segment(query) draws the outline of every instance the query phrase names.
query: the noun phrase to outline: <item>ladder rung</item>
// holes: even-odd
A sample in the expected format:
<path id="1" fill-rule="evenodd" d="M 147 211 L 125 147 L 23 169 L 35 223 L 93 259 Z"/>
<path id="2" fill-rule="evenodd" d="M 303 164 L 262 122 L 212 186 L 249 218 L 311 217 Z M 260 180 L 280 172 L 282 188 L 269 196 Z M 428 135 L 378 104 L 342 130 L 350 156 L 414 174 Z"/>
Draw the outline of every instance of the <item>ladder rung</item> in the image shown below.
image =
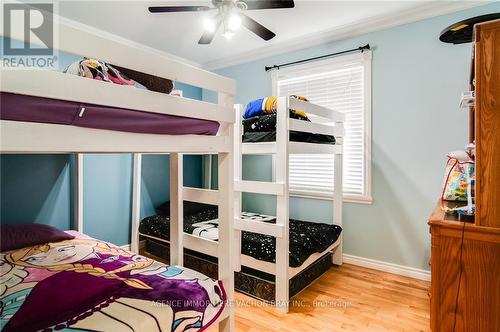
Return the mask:
<path id="1" fill-rule="evenodd" d="M 302 142 L 298 142 L 290 141 L 289 144 L 289 153 L 292 154 L 342 154 L 342 145 L 336 144 L 337 145 L 326 144 L 308 143 Z"/>
<path id="2" fill-rule="evenodd" d="M 284 195 L 285 191 L 285 185 L 282 183 L 271 182 L 257 181 L 235 181 L 234 186 L 234 191 L 262 194 L 276 195 L 280 196 Z"/>
<path id="3" fill-rule="evenodd" d="M 218 205 L 219 199 L 219 195 L 218 191 L 214 190 L 195 188 L 187 187 L 183 187 L 183 200 L 202 203 L 214 205 Z"/>
<path id="4" fill-rule="evenodd" d="M 270 154 L 275 154 L 276 152 L 276 142 L 261 142 L 259 143 L 242 143 L 242 149 L 241 153 L 244 154 L 263 154 L 261 155 Z"/>
<path id="5" fill-rule="evenodd" d="M 238 229 L 243 231 L 247 231 L 255 233 L 267 235 L 279 238 L 282 238 L 284 233 L 284 225 L 273 224 L 265 222 L 245 219 L 235 218 L 235 222 L 234 225 L 235 229 Z"/>

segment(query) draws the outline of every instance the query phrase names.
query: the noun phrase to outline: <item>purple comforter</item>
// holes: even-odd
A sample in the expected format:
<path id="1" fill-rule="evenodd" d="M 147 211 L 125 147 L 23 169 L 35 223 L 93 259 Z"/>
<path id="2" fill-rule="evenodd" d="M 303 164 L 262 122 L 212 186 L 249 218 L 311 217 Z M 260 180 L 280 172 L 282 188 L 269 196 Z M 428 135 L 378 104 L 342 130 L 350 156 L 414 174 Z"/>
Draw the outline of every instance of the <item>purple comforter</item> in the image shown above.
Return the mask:
<path id="1" fill-rule="evenodd" d="M 2 92 L 1 92 L 0 97 L 0 119 L 5 120 L 72 125 L 82 127 L 139 133 L 177 135 L 195 134 L 200 135 L 216 135 L 219 127 L 219 122 L 177 116 L 145 112 L 134 110 L 118 108 L 47 98 Z"/>
<path id="2" fill-rule="evenodd" d="M 43 244 L 1 253 L 0 261 L 1 265 L 0 275 L 1 323 L 4 332 L 17 331 L 51 331 L 55 330 L 118 331 L 122 330 L 160 332 L 203 331 L 216 320 L 224 308 L 226 297 L 222 284 L 194 271 L 174 266 L 168 266 L 144 257 L 132 253 L 108 243 L 96 240 L 75 232 L 77 237 L 72 240 Z"/>

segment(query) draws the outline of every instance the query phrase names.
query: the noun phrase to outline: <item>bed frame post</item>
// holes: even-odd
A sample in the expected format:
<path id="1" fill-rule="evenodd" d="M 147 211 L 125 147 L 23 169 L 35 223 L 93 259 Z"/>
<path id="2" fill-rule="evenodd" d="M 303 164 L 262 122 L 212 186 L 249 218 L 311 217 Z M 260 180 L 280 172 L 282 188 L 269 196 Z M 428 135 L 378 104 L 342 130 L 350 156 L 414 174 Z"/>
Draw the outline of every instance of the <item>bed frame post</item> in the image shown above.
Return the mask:
<path id="1" fill-rule="evenodd" d="M 230 332 L 235 331 L 234 310 L 234 265 L 233 260 L 236 255 L 234 253 L 235 239 L 234 223 L 235 213 L 233 209 L 234 205 L 234 193 L 233 186 L 234 178 L 233 167 L 235 166 L 233 158 L 234 152 L 234 142 L 231 138 L 228 142 L 230 146 L 228 153 L 218 153 L 218 182 L 219 202 L 218 207 L 219 229 L 218 254 L 218 269 L 219 279 L 223 281 L 227 297 L 226 309 L 228 316 L 219 322 L 219 332 Z M 233 106 L 233 96 L 219 92 L 218 97 L 218 105 Z M 227 126 L 222 134 L 230 138 L 233 137 L 233 126 Z"/>
<path id="2" fill-rule="evenodd" d="M 180 153 L 171 153 L 169 158 L 170 164 L 170 265 L 176 265 L 183 266 L 183 207 L 183 199 L 182 195 L 183 191 L 183 155 Z"/>
<path id="3" fill-rule="evenodd" d="M 333 206 L 333 224 L 338 225 L 342 227 L 343 199 L 343 156 L 343 149 L 341 144 L 341 151 L 340 151 L 334 155 L 334 183 Z M 337 246 L 333 252 L 332 260 L 333 264 L 338 265 L 342 265 L 343 261 L 343 232 L 341 232 L 339 245 Z M 336 122 L 336 126 L 344 127 L 342 122 Z"/>
<path id="4" fill-rule="evenodd" d="M 243 110 L 242 105 L 235 105 L 235 112 L 234 137 L 234 181 L 237 182 L 242 180 L 242 121 Z M 241 271 L 241 231 L 235 228 L 234 233 L 236 256 L 234 257 L 235 271 Z M 241 191 L 234 191 L 234 218 L 240 218 L 242 210 L 242 195 Z"/>
<path id="5" fill-rule="evenodd" d="M 141 196 L 141 181 L 142 159 L 142 154 L 138 153 L 133 153 L 133 174 L 132 193 L 132 197 L 131 228 L 131 251 L 139 254 L 139 232 L 140 218 Z"/>
<path id="6" fill-rule="evenodd" d="M 79 153 L 76 153 L 74 163 L 74 185 L 73 189 L 74 193 L 74 215 L 73 226 L 74 230 L 79 232 L 83 232 L 83 154 Z"/>
<path id="7" fill-rule="evenodd" d="M 289 157 L 288 153 L 289 131 L 288 133 L 289 103 L 289 97 L 280 97 L 278 101 L 276 132 L 276 147 L 277 149 L 275 167 L 276 167 L 276 182 L 284 185 L 283 195 L 277 195 L 276 224 L 284 226 L 283 238 L 276 238 L 276 283 L 275 281 L 276 292 L 275 299 L 277 308 L 284 313 L 288 312 L 289 302 L 289 215 L 288 177 Z"/>

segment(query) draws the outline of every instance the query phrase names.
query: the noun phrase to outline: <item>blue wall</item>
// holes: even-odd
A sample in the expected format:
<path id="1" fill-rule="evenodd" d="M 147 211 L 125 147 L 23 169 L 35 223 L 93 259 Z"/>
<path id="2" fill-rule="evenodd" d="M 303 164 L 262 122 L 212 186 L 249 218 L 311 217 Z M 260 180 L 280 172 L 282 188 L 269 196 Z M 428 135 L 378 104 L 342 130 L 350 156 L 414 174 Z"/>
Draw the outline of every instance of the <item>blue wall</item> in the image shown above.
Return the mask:
<path id="1" fill-rule="evenodd" d="M 496 3 L 364 35 L 221 69 L 215 72 L 237 80 L 237 103 L 245 103 L 252 99 L 271 94 L 271 75 L 263 70 L 265 66 L 293 61 L 348 49 L 369 43 L 373 49 L 373 136 L 372 153 L 373 193 L 374 203 L 370 205 L 346 203 L 344 211 L 344 252 L 349 254 L 428 270 L 430 242 L 426 221 L 438 198 L 444 170 L 445 156 L 448 151 L 463 148 L 467 141 L 467 113 L 457 108 L 461 92 L 467 90 L 471 45 L 452 45 L 441 43 L 438 39 L 439 32 L 451 24 L 462 19 L 482 14 L 500 11 L 500 4 Z M 290 217 L 332 223 L 332 201 L 293 198 L 290 203 Z M 265 157 L 248 157 L 244 159 L 243 174 L 245 179 L 263 180 L 270 178 L 270 160 Z M 244 209 L 266 213 L 275 213 L 275 199 L 256 195 L 245 195 Z M 210 100 L 211 95 L 204 93 L 204 98 Z"/>
<path id="2" fill-rule="evenodd" d="M 0 155 L 0 179 L 1 185 L 0 208 L 0 222 L 5 223 L 40 223 L 49 224 L 62 229 L 70 229 L 73 217 L 71 172 L 72 156 L 64 155 Z M 121 245 L 130 243 L 131 194 L 132 186 L 132 159 L 130 154 L 117 155 L 88 154 L 84 155 L 84 232 L 91 236 Z M 169 165 L 168 155 L 145 155 L 143 158 L 141 216 L 151 215 L 155 213 L 154 207 L 169 199 Z M 202 187 L 202 156 L 185 156 L 184 166 L 185 186 Z M 182 90 L 184 97 L 201 100 L 202 89 L 177 82 L 174 88 Z M 80 57 L 61 53 L 59 66 L 61 70 Z"/>

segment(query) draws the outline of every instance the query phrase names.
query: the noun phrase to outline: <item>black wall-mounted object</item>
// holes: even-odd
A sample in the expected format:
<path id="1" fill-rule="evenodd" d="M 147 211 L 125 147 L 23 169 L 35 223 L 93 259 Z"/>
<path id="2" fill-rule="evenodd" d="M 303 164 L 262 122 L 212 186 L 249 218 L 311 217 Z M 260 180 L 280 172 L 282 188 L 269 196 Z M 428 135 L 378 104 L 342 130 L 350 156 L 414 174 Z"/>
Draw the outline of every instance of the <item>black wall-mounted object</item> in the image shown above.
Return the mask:
<path id="1" fill-rule="evenodd" d="M 472 42 L 473 34 L 473 28 L 475 24 L 493 20 L 500 19 L 500 13 L 492 13 L 471 18 L 458 22 L 448 27 L 441 32 L 439 39 L 443 42 L 448 43 L 459 44 Z"/>

